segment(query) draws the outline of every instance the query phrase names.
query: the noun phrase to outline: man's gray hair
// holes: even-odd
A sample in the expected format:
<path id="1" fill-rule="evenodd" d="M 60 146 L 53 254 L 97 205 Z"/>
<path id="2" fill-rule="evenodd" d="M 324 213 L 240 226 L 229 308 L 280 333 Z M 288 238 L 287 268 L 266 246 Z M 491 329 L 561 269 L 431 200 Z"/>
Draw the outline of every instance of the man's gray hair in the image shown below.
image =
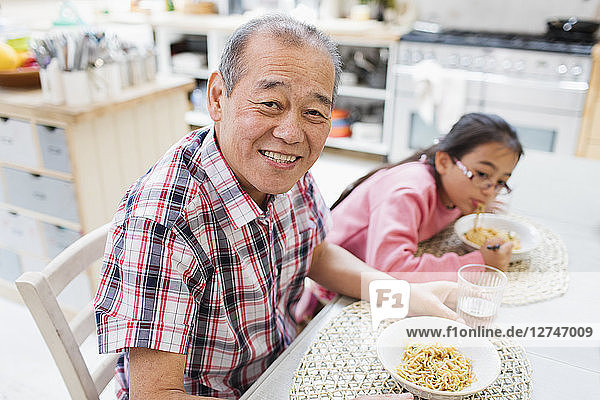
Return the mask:
<path id="1" fill-rule="evenodd" d="M 298 46 L 307 45 L 322 49 L 330 55 L 335 73 L 334 86 L 332 98 L 333 103 L 336 97 L 340 78 L 342 62 L 335 42 L 324 33 L 313 26 L 281 14 L 269 14 L 251 20 L 241 26 L 235 31 L 226 44 L 222 54 L 219 66 L 219 70 L 224 80 L 226 97 L 230 95 L 235 85 L 245 73 L 248 66 L 244 63 L 244 51 L 251 36 L 258 32 L 264 32 L 286 44 Z"/>

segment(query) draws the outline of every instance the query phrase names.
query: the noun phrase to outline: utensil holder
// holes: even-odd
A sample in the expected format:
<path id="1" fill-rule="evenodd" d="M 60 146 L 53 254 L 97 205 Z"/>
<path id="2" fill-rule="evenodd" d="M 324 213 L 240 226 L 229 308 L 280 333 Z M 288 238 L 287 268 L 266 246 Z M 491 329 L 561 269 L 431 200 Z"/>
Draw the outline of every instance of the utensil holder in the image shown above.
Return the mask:
<path id="1" fill-rule="evenodd" d="M 86 105 L 92 102 L 91 93 L 89 80 L 87 71 L 81 70 L 75 71 L 62 71 L 62 77 L 63 85 L 65 92 L 65 101 L 68 106 L 75 106 Z"/>

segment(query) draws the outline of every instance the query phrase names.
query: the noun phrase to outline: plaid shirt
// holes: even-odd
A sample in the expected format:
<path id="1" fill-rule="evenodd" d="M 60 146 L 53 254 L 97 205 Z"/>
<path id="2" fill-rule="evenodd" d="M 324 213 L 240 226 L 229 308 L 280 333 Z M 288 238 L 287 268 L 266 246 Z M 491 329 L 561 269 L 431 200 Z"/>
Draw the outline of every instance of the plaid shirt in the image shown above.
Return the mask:
<path id="1" fill-rule="evenodd" d="M 122 351 L 130 347 L 143 347 L 186 355 L 184 385 L 188 394 L 233 398 L 239 397 L 281 353 L 296 335 L 295 306 L 302 293 L 304 281 L 315 246 L 324 239 L 329 212 L 310 174 L 306 174 L 287 194 L 269 196 L 267 210 L 263 212 L 241 188 L 216 145 L 213 130 L 194 131 L 172 147 L 158 163 L 129 189 L 118 209 L 107 243 L 95 305 L 100 353 Z M 128 364 L 125 352 L 117 366 L 117 377 L 122 387 L 118 395 L 122 399 L 128 399 Z"/>

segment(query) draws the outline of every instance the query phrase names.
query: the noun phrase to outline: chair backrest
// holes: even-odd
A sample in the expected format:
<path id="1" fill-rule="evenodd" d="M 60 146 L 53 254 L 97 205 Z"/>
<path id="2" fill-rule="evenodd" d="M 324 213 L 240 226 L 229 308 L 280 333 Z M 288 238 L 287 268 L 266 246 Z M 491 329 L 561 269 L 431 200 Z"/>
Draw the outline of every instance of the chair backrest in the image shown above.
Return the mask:
<path id="1" fill-rule="evenodd" d="M 70 394 L 73 399 L 97 399 L 114 375 L 114 369 L 118 355 L 114 354 L 104 356 L 100 364 L 91 371 L 86 364 L 81 351 L 80 346 L 91 333 L 95 331 L 95 320 L 92 301 L 69 321 L 58 303 L 57 296 L 78 275 L 85 272 L 92 263 L 100 259 L 103 254 L 109 225 L 107 224 L 83 236 L 58 255 L 40 272 L 25 272 L 16 281 L 16 285 L 24 301 L 31 313 L 55 361 Z"/>

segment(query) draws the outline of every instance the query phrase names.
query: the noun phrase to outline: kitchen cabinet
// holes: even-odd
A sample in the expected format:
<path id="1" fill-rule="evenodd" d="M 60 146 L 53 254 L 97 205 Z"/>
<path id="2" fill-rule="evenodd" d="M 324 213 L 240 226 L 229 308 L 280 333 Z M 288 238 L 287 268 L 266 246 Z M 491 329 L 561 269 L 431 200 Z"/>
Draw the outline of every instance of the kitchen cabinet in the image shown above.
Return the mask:
<path id="1" fill-rule="evenodd" d="M 179 77 L 162 78 L 126 89 L 118 97 L 105 102 L 73 107 L 44 104 L 40 90 L 0 90 L 0 226 L 0 295 L 19 299 L 12 283 L 24 270 L 40 270 L 53 258 L 82 234 L 110 221 L 122 196 L 130 185 L 140 176 L 176 141 L 189 130 L 182 117 L 189 108 L 188 92 L 195 86 L 190 79 Z M 95 279 L 90 279 L 90 294 L 95 290 Z"/>
<path id="2" fill-rule="evenodd" d="M 316 24 L 338 42 L 345 64 L 336 107 L 349 109 L 354 133 L 349 137 L 330 137 L 325 146 L 374 154 L 385 157 L 391 152 L 394 91 L 393 74 L 387 72 L 393 64 L 399 37 L 408 30 L 408 26 L 391 26 L 375 21 L 355 21 L 340 19 L 318 20 Z M 196 106 L 194 110 L 186 113 L 185 121 L 192 126 L 203 126 L 211 123 L 202 100 L 206 97 L 206 84 L 211 72 L 217 69 L 222 50 L 231 33 L 248 19 L 242 16 L 188 15 L 177 13 L 161 13 L 147 17 L 144 21 L 152 25 L 154 30 L 160 71 L 196 79 L 198 89 Z M 115 22 L 127 22 L 129 18 L 123 17 Z"/>
<path id="3" fill-rule="evenodd" d="M 582 157 L 600 159 L 600 45 L 596 44 L 592 50 L 593 64 L 588 94 L 586 100 L 582 119 L 582 123 L 579 137 L 576 155 Z"/>

